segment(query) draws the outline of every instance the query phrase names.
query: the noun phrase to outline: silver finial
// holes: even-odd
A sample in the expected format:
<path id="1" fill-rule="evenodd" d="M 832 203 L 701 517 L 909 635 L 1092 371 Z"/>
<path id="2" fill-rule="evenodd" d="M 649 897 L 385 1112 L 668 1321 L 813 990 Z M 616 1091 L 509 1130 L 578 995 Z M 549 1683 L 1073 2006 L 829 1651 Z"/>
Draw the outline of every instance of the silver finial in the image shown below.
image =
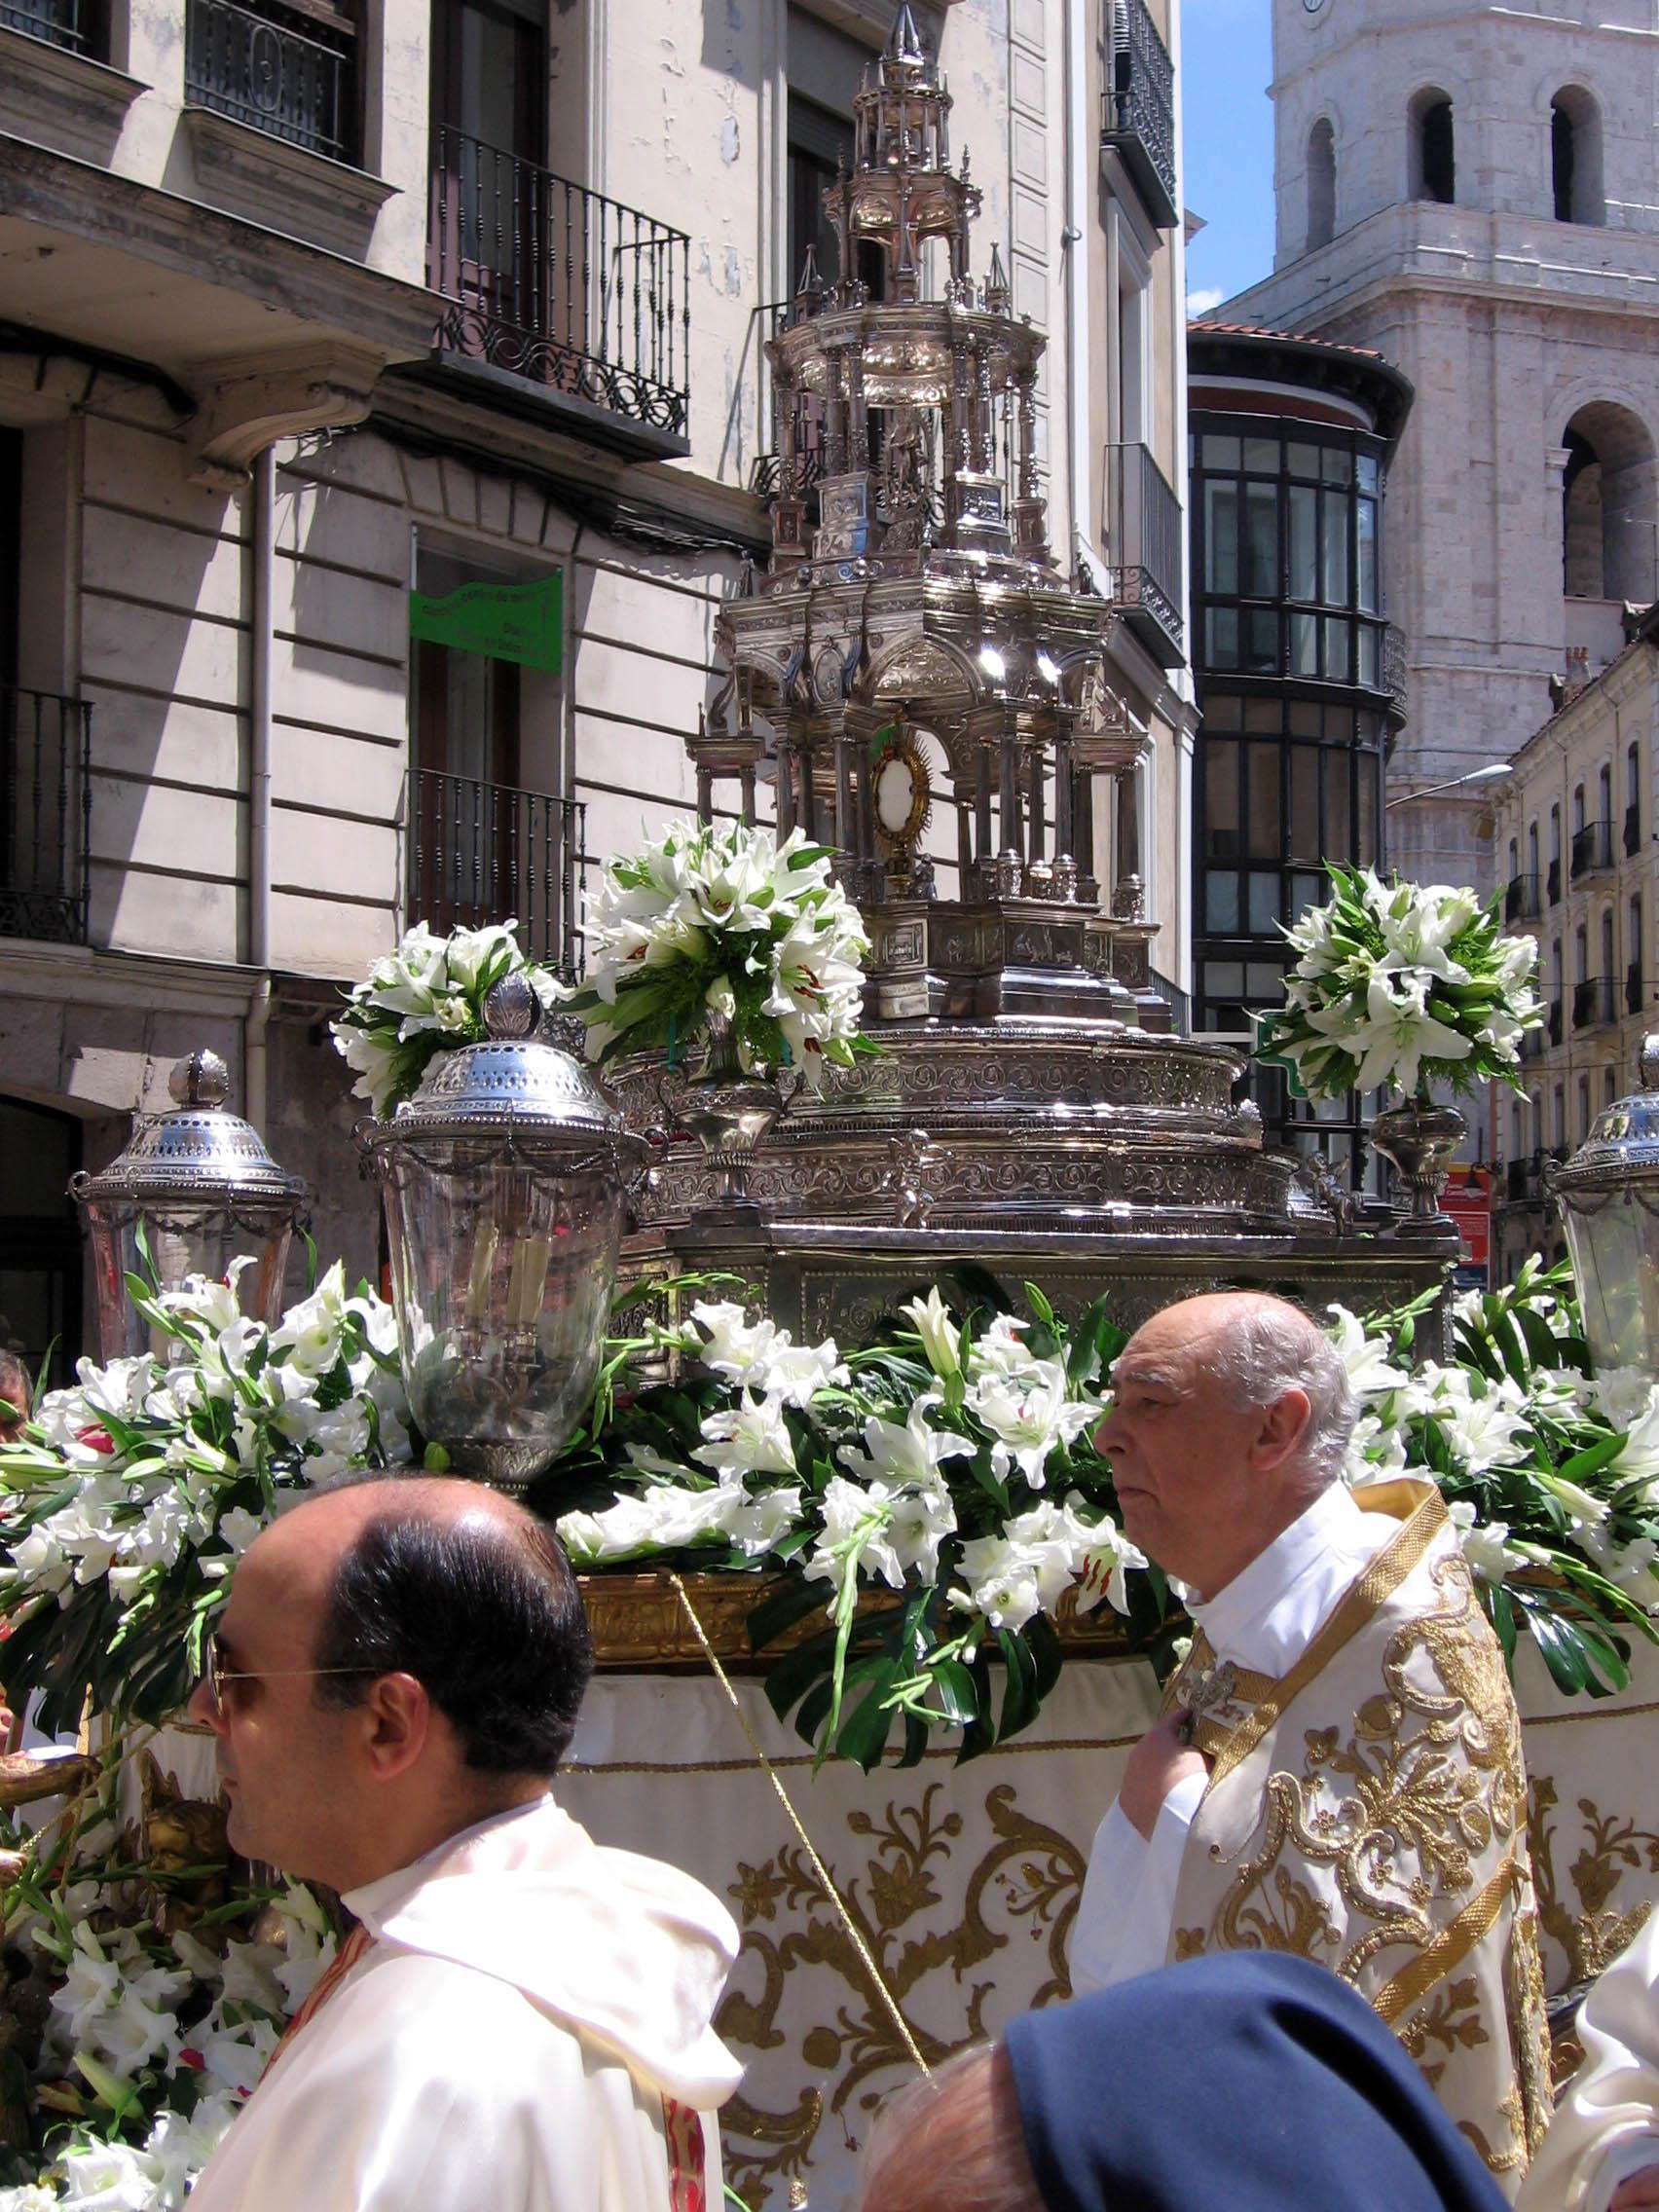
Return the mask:
<path id="1" fill-rule="evenodd" d="M 168 1092 L 178 1107 L 222 1107 L 228 1098 L 230 1087 L 228 1067 L 221 1057 L 210 1050 L 203 1049 L 186 1055 L 173 1066 L 168 1079 Z"/>
<path id="2" fill-rule="evenodd" d="M 532 985 L 521 972 L 500 977 L 486 995 L 482 1010 L 486 1030 L 492 1041 L 515 1041 L 531 1038 L 540 1019 L 540 1003 Z"/>

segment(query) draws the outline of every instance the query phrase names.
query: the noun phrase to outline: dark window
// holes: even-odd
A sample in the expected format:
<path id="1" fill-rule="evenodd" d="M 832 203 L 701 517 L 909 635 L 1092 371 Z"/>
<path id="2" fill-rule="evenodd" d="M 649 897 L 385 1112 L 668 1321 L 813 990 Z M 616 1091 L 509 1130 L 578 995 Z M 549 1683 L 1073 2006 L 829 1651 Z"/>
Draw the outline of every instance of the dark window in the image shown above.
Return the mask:
<path id="1" fill-rule="evenodd" d="M 1328 119 L 1321 118 L 1313 126 L 1309 135 L 1308 154 L 1308 224 L 1307 250 L 1312 251 L 1330 241 L 1335 233 L 1336 163 L 1333 127 Z"/>
<path id="2" fill-rule="evenodd" d="M 1573 221 L 1574 129 L 1572 121 L 1558 99 L 1552 102 L 1551 129 L 1552 178 L 1555 219 L 1565 223 Z"/>
<path id="3" fill-rule="evenodd" d="M 1419 122 L 1422 198 L 1447 204 L 1455 203 L 1454 107 L 1449 99 L 1438 99 L 1423 108 Z"/>
<path id="4" fill-rule="evenodd" d="M 21 1357 L 33 1378 L 48 1363 L 48 1381 L 55 1385 L 68 1381 L 81 1350 L 82 1248 L 77 1211 L 67 1193 L 68 1178 L 81 1164 L 82 1124 L 73 1117 L 13 1099 L 0 1099 L 0 1345 Z"/>

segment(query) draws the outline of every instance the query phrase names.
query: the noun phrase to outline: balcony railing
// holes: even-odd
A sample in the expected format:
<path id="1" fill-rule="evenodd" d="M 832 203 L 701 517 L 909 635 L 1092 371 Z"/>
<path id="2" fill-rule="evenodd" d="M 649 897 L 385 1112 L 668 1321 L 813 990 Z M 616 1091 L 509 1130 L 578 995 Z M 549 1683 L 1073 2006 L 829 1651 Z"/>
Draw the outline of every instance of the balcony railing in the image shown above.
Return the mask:
<path id="1" fill-rule="evenodd" d="M 75 943 L 87 941 L 89 915 L 88 859 L 91 816 L 90 747 L 91 707 L 75 699 L 10 686 L 0 687 L 0 936 Z"/>
<path id="2" fill-rule="evenodd" d="M 1610 1024 L 1617 1019 L 1617 986 L 1615 977 L 1604 976 L 1579 982 L 1573 989 L 1572 1023 L 1574 1031 Z"/>
<path id="3" fill-rule="evenodd" d="M 576 925 L 585 845 L 585 806 L 550 795 L 432 770 L 411 769 L 407 800 L 408 859 L 405 902 L 410 919 L 424 918 L 439 932 L 516 917 L 527 953 L 570 975 L 579 966 L 581 940 Z"/>
<path id="4" fill-rule="evenodd" d="M 1505 1195 L 1508 1201 L 1514 1203 L 1535 1202 L 1539 1196 L 1542 1159 L 1541 1153 L 1534 1152 L 1509 1161 L 1505 1170 Z"/>
<path id="5" fill-rule="evenodd" d="M 1550 1046 L 1560 1046 L 1563 1038 L 1563 1009 L 1562 1000 L 1558 997 L 1549 1002 L 1547 1029 Z"/>
<path id="6" fill-rule="evenodd" d="M 1104 0 L 1110 47 L 1102 144 L 1119 151 L 1158 229 L 1171 229 L 1177 224 L 1173 69 L 1170 56 L 1143 0 Z"/>
<path id="7" fill-rule="evenodd" d="M 301 9 L 271 0 L 260 6 L 238 5 L 236 0 L 187 0 L 185 75 L 187 100 L 307 150 L 342 162 L 356 162 L 359 142 L 355 31 L 350 14 L 327 1 Z"/>
<path id="8" fill-rule="evenodd" d="M 1627 804 L 1624 819 L 1624 852 L 1627 857 L 1634 857 L 1641 848 L 1641 818 L 1640 801 L 1633 800 Z"/>
<path id="9" fill-rule="evenodd" d="M 1609 869 L 1613 866 L 1611 825 L 1607 819 L 1587 824 L 1573 833 L 1570 851 L 1570 879 L 1575 882 L 1585 875 Z"/>
<path id="10" fill-rule="evenodd" d="M 428 230 L 428 282 L 450 304 L 438 328 L 436 345 L 579 404 L 585 410 L 646 426 L 685 450 L 688 423 L 689 241 L 685 234 L 444 125 L 433 129 Z"/>
<path id="11" fill-rule="evenodd" d="M 1643 981 L 1641 971 L 1641 962 L 1630 963 L 1627 971 L 1625 988 L 1626 1012 L 1632 1014 L 1641 1013 L 1643 1003 Z"/>
<path id="12" fill-rule="evenodd" d="M 1181 503 L 1145 444 L 1117 442 L 1106 446 L 1111 522 L 1111 558 L 1116 597 L 1128 623 L 1163 669 L 1179 666 L 1185 658 L 1184 626 L 1180 608 L 1181 564 Z"/>
<path id="13" fill-rule="evenodd" d="M 1510 879 L 1505 891 L 1504 915 L 1506 922 L 1538 916 L 1540 909 L 1538 877 L 1534 874 L 1518 874 Z"/>
<path id="14" fill-rule="evenodd" d="M 0 0 L 0 27 L 17 30 L 67 51 L 101 59 L 104 46 L 103 0 Z"/>
<path id="15" fill-rule="evenodd" d="M 1546 880 L 1548 902 L 1552 905 L 1560 902 L 1562 889 L 1561 863 L 1559 856 L 1549 862 Z"/>

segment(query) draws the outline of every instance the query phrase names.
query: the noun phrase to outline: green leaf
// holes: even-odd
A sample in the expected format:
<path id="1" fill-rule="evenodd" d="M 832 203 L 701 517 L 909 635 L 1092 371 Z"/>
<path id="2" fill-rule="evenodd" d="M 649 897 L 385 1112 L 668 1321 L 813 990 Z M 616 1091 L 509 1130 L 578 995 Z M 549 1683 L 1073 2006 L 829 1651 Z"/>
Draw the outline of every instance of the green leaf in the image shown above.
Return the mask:
<path id="1" fill-rule="evenodd" d="M 879 1761 L 891 1730 L 892 1714 L 884 1701 L 900 1672 L 896 1661 L 883 1659 L 871 1675 L 870 1685 L 853 1712 L 842 1721 L 834 1748 L 840 1755 L 856 1761 L 867 1774 Z"/>
<path id="2" fill-rule="evenodd" d="M 996 1641 L 1005 1662 L 1007 1677 L 1002 1708 L 997 1729 L 997 1741 L 1001 1743 L 1023 1731 L 1036 1716 L 1040 1705 L 1034 1658 L 1022 1635 L 1006 1629 L 996 1631 Z"/>

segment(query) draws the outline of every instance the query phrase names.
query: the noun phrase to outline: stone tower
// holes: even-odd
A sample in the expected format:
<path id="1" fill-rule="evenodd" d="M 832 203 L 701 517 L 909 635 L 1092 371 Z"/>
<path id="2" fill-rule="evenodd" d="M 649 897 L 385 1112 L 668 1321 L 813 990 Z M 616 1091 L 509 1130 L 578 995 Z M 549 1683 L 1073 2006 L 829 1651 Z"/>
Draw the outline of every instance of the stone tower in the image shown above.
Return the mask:
<path id="1" fill-rule="evenodd" d="M 1490 815 L 1478 782 L 1429 799 L 1411 795 L 1508 757 L 1551 714 L 1556 697 L 1611 660 L 1624 644 L 1624 606 L 1655 598 L 1656 438 L 1659 434 L 1659 176 L 1653 130 L 1659 65 L 1650 0 L 1567 0 L 1537 15 L 1462 0 L 1272 0 L 1277 251 L 1273 276 L 1217 310 L 1213 319 L 1304 332 L 1379 350 L 1411 378 L 1419 396 L 1390 476 L 1387 599 L 1409 649 L 1410 717 L 1390 768 L 1389 855 L 1404 873 L 1492 885 Z M 1594 829 L 1595 793 L 1564 793 L 1560 817 L 1541 829 L 1565 888 L 1576 830 Z"/>

